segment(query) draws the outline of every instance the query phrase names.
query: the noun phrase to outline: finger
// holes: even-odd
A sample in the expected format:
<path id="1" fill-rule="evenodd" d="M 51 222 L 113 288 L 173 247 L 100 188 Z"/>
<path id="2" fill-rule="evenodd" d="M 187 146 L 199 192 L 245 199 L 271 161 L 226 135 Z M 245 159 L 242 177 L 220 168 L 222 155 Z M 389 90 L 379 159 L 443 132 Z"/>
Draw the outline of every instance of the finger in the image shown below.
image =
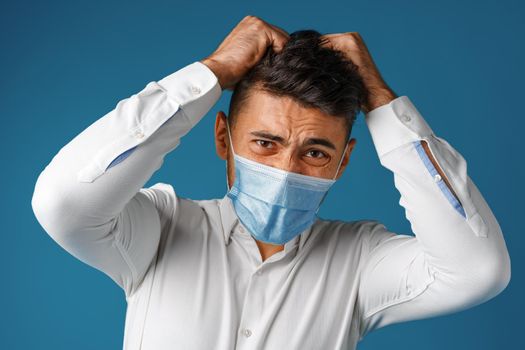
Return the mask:
<path id="1" fill-rule="evenodd" d="M 326 47 L 332 49 L 333 47 L 333 41 L 332 43 L 330 35 L 322 35 L 320 38 L 321 42 L 321 46 Z"/>
<path id="2" fill-rule="evenodd" d="M 290 38 L 290 35 L 284 30 L 276 26 L 266 22 L 263 22 L 267 25 L 270 37 L 270 39 L 272 42 L 273 49 L 278 52 L 282 50 L 282 49 L 286 43 Z"/>
<path id="3" fill-rule="evenodd" d="M 274 51 L 279 52 L 282 50 L 286 43 L 289 39 L 289 35 L 284 34 L 280 31 L 271 29 L 269 32 L 270 38 Z"/>
<path id="4" fill-rule="evenodd" d="M 270 28 L 283 34 L 284 36 L 289 37 L 289 35 L 286 31 L 281 28 L 277 26 L 267 22 L 264 20 L 259 18 L 260 21 L 264 23 L 264 24 Z"/>
<path id="5" fill-rule="evenodd" d="M 290 38 L 290 35 L 283 29 L 279 27 L 268 23 L 268 24 L 270 27 L 284 35 L 285 37 Z"/>

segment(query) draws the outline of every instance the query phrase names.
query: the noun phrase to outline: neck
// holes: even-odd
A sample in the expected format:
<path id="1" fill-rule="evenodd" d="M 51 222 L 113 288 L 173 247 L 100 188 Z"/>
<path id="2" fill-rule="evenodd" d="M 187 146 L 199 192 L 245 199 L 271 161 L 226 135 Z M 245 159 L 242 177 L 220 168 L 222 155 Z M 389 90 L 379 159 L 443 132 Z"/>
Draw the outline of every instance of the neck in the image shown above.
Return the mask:
<path id="1" fill-rule="evenodd" d="M 284 245 L 276 245 L 263 242 L 256 239 L 254 239 L 259 249 L 261 256 L 261 258 L 263 262 L 268 258 L 274 254 L 280 251 L 284 250 Z"/>

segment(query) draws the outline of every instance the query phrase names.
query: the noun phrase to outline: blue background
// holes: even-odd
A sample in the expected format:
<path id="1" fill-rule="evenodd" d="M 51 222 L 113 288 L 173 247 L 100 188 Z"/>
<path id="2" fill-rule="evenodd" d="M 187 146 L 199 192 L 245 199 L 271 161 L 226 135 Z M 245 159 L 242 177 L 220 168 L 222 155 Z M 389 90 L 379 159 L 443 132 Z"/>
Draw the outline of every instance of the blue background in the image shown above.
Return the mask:
<path id="1" fill-rule="evenodd" d="M 369 333 L 358 349 L 525 349 L 521 319 L 524 308 L 524 254 L 519 253 L 525 242 L 519 220 L 524 218 L 524 167 L 519 138 L 525 125 L 522 103 L 525 54 L 524 3 L 516 0 L 480 1 L 285 1 L 224 1 L 145 1 L 138 3 L 127 1 L 46 1 L 2 2 L 0 12 L 0 114 L 2 122 L 2 179 L 4 194 L 1 202 L 2 238 L 0 261 L 3 273 L 0 294 L 0 348 L 5 349 L 120 349 L 122 344 L 126 306 L 123 291 L 105 275 L 72 257 L 47 236 L 34 217 L 30 204 L 36 178 L 61 147 L 97 119 L 115 107 L 118 101 L 140 91 L 145 85 L 210 54 L 245 15 L 255 15 L 290 32 L 310 28 L 326 33 L 359 31 L 386 81 L 400 95 L 408 95 L 439 137 L 443 137 L 467 159 L 469 174 L 491 207 L 502 228 L 512 259 L 512 280 L 500 295 L 481 306 L 451 315 L 393 325 Z M 359 140 L 346 173 L 331 191 L 319 213 L 326 218 L 382 220 L 392 232 L 411 233 L 391 174 L 380 165 L 363 118 L 359 116 L 352 135 Z M 213 124 L 217 110 L 226 111 L 231 93 L 227 91 L 203 121 L 183 140 L 180 147 L 166 157 L 163 167 L 146 183 L 171 182 L 182 196 L 198 199 L 224 196 L 226 187 L 224 163 L 214 155 Z"/>

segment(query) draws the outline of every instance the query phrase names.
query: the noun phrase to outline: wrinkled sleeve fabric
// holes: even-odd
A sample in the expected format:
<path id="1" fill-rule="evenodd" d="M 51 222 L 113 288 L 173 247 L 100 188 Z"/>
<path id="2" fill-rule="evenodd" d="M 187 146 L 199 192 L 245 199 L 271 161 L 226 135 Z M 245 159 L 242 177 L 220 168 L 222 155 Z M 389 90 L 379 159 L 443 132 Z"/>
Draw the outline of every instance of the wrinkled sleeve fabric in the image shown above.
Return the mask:
<path id="1" fill-rule="evenodd" d="M 381 164 L 393 173 L 395 186 L 400 194 L 399 203 L 404 209 L 414 235 L 390 232 L 385 225 L 378 221 L 373 225 L 367 241 L 367 256 L 362 266 L 358 296 L 358 305 L 360 312 L 360 339 L 370 332 L 390 324 L 456 312 L 479 304 L 499 294 L 510 281 L 510 260 L 500 226 L 480 192 L 468 175 L 466 160 L 445 140 L 435 135 L 418 110 L 407 96 L 401 96 L 365 114 L 365 119 Z M 450 189 L 445 183 L 422 147 L 422 142 L 427 142 L 433 157 L 449 181 Z"/>
<path id="2" fill-rule="evenodd" d="M 159 183 L 147 188 L 142 188 L 156 170 L 160 168 L 166 154 L 178 146 L 181 138 L 207 113 L 220 97 L 222 91 L 214 72 L 197 60 L 158 81 L 149 82 L 143 90 L 118 102 L 114 109 L 94 122 L 58 151 L 38 177 L 31 202 L 35 216 L 44 229 L 61 247 L 80 260 L 108 275 L 124 290 L 127 298 L 138 288 L 157 250 L 161 230 L 176 214 L 177 204 L 173 203 L 174 191 L 171 185 Z"/>

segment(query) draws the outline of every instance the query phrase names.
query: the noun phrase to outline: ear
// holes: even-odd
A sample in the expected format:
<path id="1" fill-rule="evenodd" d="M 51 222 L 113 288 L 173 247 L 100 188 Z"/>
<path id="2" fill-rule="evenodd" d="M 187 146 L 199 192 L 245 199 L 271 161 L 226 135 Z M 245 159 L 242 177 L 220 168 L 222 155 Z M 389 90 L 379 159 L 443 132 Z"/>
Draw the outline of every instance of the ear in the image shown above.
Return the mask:
<path id="1" fill-rule="evenodd" d="M 229 146 L 229 141 L 226 126 L 227 121 L 227 117 L 224 112 L 220 111 L 217 114 L 215 124 L 215 139 L 216 153 L 222 160 L 226 160 Z"/>
<path id="2" fill-rule="evenodd" d="M 348 141 L 348 145 L 345 153 L 338 173 L 336 179 L 338 179 L 341 177 L 349 162 L 350 156 L 352 152 L 357 141 L 354 137 Z"/>

